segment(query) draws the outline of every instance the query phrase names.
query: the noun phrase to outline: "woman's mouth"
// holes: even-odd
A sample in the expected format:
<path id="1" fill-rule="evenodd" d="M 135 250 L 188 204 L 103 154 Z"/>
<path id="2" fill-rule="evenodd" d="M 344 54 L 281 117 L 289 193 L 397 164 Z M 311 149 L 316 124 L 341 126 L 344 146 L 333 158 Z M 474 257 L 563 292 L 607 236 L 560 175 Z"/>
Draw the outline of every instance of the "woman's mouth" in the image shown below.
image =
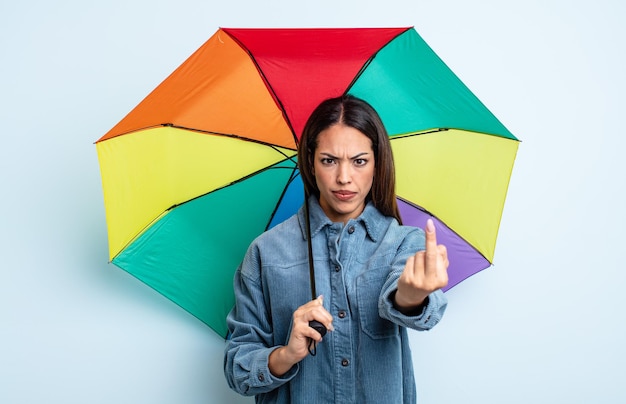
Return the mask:
<path id="1" fill-rule="evenodd" d="M 346 191 L 333 191 L 333 193 L 337 199 L 341 200 L 342 201 L 347 201 L 353 198 L 356 194 L 356 192 Z"/>

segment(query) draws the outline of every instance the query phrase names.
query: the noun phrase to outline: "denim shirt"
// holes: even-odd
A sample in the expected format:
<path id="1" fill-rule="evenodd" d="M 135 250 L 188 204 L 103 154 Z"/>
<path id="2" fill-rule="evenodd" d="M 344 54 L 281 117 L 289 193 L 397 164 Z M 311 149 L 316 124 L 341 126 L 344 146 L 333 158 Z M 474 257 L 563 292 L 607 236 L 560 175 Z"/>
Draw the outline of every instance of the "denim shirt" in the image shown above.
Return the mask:
<path id="1" fill-rule="evenodd" d="M 303 209 L 286 221 L 261 235 L 252 243 L 234 278 L 235 306 L 227 317 L 230 336 L 225 349 L 224 371 L 230 387 L 242 395 L 255 395 L 258 403 L 416 403 L 416 391 L 411 352 L 406 328 L 428 330 L 438 323 L 444 312 L 448 300 L 440 290 L 432 293 L 424 310 L 415 316 L 407 316 L 395 309 L 392 299 L 407 258 L 425 247 L 425 234 L 420 228 L 399 225 L 395 219 L 383 216 L 370 202 L 359 217 L 344 224 L 331 222 L 323 212 L 316 198 L 311 197 L 309 204 L 317 293 L 324 296 L 323 305 L 333 317 L 334 331 L 329 331 L 317 347 L 317 356 L 309 355 L 280 377 L 272 375 L 268 367 L 268 357 L 273 350 L 288 343 L 294 310 L 311 299 L 305 220 Z"/>

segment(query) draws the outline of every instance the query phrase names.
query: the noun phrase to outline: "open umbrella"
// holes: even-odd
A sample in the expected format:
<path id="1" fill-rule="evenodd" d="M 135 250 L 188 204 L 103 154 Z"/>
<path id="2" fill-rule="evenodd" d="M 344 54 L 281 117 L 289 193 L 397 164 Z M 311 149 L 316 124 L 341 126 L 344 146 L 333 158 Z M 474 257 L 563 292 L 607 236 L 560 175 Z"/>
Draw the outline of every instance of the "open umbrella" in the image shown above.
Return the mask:
<path id="1" fill-rule="evenodd" d="M 296 212 L 303 202 L 303 189 L 295 158 L 298 139 L 309 113 L 324 99 L 348 93 L 367 100 L 378 111 L 390 135 L 397 169 L 397 192 L 404 224 L 423 226 L 427 217 L 434 217 L 439 241 L 449 247 L 449 288 L 490 265 L 493 258 L 497 233 L 510 177 L 519 142 L 470 91 L 411 28 L 297 29 L 221 29 L 217 32 L 112 129 L 96 142 L 102 177 L 109 242 L 110 260 L 202 320 L 223 337 L 227 332 L 225 318 L 233 303 L 232 276 L 253 238 Z"/>

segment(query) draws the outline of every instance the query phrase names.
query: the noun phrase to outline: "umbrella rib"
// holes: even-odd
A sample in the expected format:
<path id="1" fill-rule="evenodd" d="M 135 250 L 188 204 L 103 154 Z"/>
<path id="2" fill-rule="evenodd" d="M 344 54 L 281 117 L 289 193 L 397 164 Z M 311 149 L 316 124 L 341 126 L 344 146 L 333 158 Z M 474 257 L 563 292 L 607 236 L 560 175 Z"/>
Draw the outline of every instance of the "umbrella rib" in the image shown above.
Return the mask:
<path id="1" fill-rule="evenodd" d="M 102 142 L 122 136 L 123 136 L 136 132 L 143 130 L 144 130 L 165 126 L 172 125 L 170 124 L 153 124 L 155 125 L 150 125 L 120 133 L 113 135 L 110 136 L 103 140 L 102 138 L 94 142 L 94 144 L 96 144 Z"/>
<path id="2" fill-rule="evenodd" d="M 226 188 L 246 180 L 259 174 L 267 170 L 274 169 L 281 169 L 294 170 L 290 167 L 275 167 L 276 164 L 282 163 L 286 161 L 295 161 L 290 156 L 284 156 L 287 157 L 283 160 L 273 164 L 272 166 L 268 166 L 256 171 L 251 173 L 236 180 L 207 192 L 194 197 L 185 201 L 178 203 L 172 205 L 164 211 L 164 213 L 184 204 L 188 203 L 197 199 Z"/>
<path id="3" fill-rule="evenodd" d="M 161 127 L 167 127 L 205 134 L 228 137 L 239 140 L 244 141 L 260 144 L 265 146 L 269 146 L 273 148 L 280 153 L 288 157 L 285 153 L 277 149 L 275 144 L 245 137 L 239 135 L 219 132 L 187 127 L 170 123 L 160 123 L 162 124 L 157 124 L 135 129 L 124 133 L 122 133 L 108 139 L 105 139 L 105 141 L 117 137 L 126 135 L 140 131 L 150 129 Z M 293 150 L 286 146 L 282 146 L 283 148 Z M 100 142 L 99 140 L 94 143 Z"/>
<path id="4" fill-rule="evenodd" d="M 295 163 L 296 162 L 293 157 L 288 155 L 281 150 L 277 145 L 270 143 L 248 138 L 233 134 L 229 134 L 217 132 L 208 131 L 199 129 L 190 128 L 172 124 L 173 123 L 165 123 L 160 126 L 170 127 L 207 134 L 227 137 L 239 140 L 258 144 L 269 147 L 285 157 L 287 159 Z M 289 149 L 288 147 L 284 147 L 285 149 Z"/>
<path id="5" fill-rule="evenodd" d="M 235 134 L 231 134 L 219 132 L 205 130 L 176 125 L 172 123 L 163 123 L 159 126 L 169 127 L 211 135 L 222 136 L 244 141 L 260 144 L 265 146 L 269 146 L 273 148 L 277 151 L 282 154 L 286 157 L 289 157 L 284 153 L 277 149 L 275 144 L 245 137 Z M 285 149 L 289 149 L 289 147 L 284 147 Z"/>
<path id="6" fill-rule="evenodd" d="M 454 127 L 441 127 L 428 130 L 421 131 L 395 135 L 389 135 L 390 140 L 423 135 L 441 132 L 452 130 L 455 130 L 478 135 L 499 137 L 513 141 L 522 142 L 518 139 L 508 138 L 503 136 L 499 134 L 466 129 Z"/>
<path id="7" fill-rule="evenodd" d="M 112 262 L 121 254 L 126 250 L 129 245 L 130 245 L 148 229 L 156 222 L 162 217 L 164 216 L 169 209 L 166 209 L 166 210 L 155 217 L 147 224 L 134 236 L 123 246 L 115 256 L 111 258 L 110 262 Z"/>
<path id="8" fill-rule="evenodd" d="M 450 130 L 447 128 L 437 128 L 425 131 L 408 133 L 396 135 L 390 135 L 390 140 L 405 138 L 430 134 L 447 131 Z"/>

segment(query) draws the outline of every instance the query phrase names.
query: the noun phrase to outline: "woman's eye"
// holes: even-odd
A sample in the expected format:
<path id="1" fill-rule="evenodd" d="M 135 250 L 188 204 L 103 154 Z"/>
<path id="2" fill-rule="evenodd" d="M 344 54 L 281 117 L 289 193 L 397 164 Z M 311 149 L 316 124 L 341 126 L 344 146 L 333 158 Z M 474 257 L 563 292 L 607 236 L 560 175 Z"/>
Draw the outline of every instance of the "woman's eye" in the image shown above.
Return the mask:
<path id="1" fill-rule="evenodd" d="M 332 164 L 334 163 L 334 159 L 330 158 L 324 158 L 321 160 L 322 164 L 327 164 L 325 165 Z"/>
<path id="2" fill-rule="evenodd" d="M 355 165 L 360 166 L 362 166 L 366 164 L 367 162 L 367 160 L 365 159 L 355 159 L 354 161 Z"/>

